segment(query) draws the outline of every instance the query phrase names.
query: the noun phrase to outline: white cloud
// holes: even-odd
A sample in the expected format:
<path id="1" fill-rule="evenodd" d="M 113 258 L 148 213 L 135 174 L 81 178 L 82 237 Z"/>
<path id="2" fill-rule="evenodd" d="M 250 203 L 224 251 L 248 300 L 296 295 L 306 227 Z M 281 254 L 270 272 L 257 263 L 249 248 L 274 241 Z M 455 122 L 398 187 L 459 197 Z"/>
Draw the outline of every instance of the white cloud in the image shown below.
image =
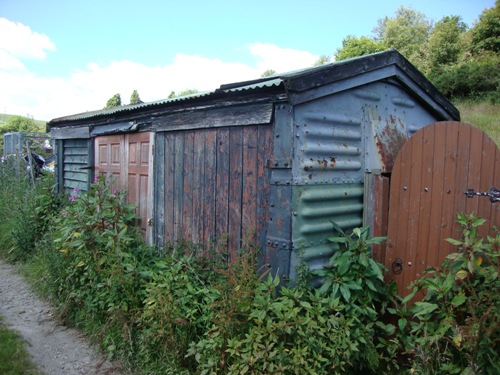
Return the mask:
<path id="1" fill-rule="evenodd" d="M 40 33 L 34 32 L 27 26 L 20 23 L 16 23 L 0 17 L 0 50 L 4 51 L 16 58 L 22 58 L 42 60 L 46 58 L 46 50 L 52 51 L 55 50 L 55 46 L 48 36 Z"/>
<path id="2" fill-rule="evenodd" d="M 123 103 L 127 104 L 133 90 L 137 90 L 142 100 L 146 102 L 167 98 L 171 91 L 179 92 L 187 89 L 212 90 L 223 84 L 258 78 L 267 69 L 283 72 L 311 66 L 318 57 L 307 52 L 281 48 L 273 44 L 256 43 L 246 47 L 249 54 L 255 58 L 255 63 L 251 65 L 235 62 L 228 62 L 196 55 L 177 54 L 171 64 L 160 66 L 149 66 L 131 61 L 112 61 L 106 64 L 89 62 L 85 69 L 74 71 L 70 76 L 51 78 L 39 76 L 27 70 L 18 58 L 44 58 L 46 50 L 50 51 L 55 48 L 46 36 L 34 33 L 25 26 L 0 19 L 0 35 L 4 33 L 5 28 L 12 28 L 9 32 L 20 34 L 14 38 L 22 43 L 17 49 L 10 43 L 0 42 L 0 111 L 12 114 L 30 115 L 37 119 L 48 120 L 54 118 L 102 108 L 108 99 L 116 93 L 120 93 Z"/>
<path id="3" fill-rule="evenodd" d="M 312 66 L 319 57 L 310 53 L 310 52 L 286 48 L 281 48 L 273 44 L 265 43 L 256 43 L 249 46 L 251 54 L 258 58 L 257 65 L 260 71 L 263 72 L 268 69 L 271 69 L 279 73 L 282 73 Z"/>

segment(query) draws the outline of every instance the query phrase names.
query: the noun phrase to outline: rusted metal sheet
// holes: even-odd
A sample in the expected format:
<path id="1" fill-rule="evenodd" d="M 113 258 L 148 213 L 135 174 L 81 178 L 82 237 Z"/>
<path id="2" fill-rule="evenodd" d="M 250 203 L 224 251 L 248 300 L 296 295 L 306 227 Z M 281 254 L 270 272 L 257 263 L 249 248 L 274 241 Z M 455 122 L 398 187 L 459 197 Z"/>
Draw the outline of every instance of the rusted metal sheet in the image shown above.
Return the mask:
<path id="1" fill-rule="evenodd" d="M 444 239 L 459 236 L 459 227 L 456 221 L 457 213 L 473 213 L 488 220 L 480 232 L 484 236 L 491 227 L 500 225 L 500 204 L 494 203 L 483 197 L 468 198 L 464 193 L 468 188 L 473 188 L 477 191 L 486 191 L 492 186 L 500 186 L 500 175 L 498 165 L 500 161 L 500 151 L 491 139 L 479 130 L 468 125 L 454 122 L 443 122 L 433 124 L 419 131 L 405 144 L 396 160 L 391 180 L 387 250 L 385 260 L 385 264 L 388 269 L 386 276 L 388 280 L 395 280 L 400 294 L 404 295 L 408 293 L 407 287 L 413 281 L 423 275 L 423 271 L 430 267 L 438 267 L 448 254 L 455 249 Z"/>

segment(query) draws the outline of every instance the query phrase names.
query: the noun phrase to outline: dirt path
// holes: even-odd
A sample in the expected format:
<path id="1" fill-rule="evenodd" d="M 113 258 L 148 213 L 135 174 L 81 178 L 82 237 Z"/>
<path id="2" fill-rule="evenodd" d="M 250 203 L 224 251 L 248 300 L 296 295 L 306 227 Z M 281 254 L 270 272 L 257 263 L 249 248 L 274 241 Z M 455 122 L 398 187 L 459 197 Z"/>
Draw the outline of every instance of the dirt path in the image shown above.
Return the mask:
<path id="1" fill-rule="evenodd" d="M 14 330 L 20 333 L 28 343 L 27 348 L 31 355 L 34 363 L 40 371 L 48 375 L 97 374 L 124 374 L 117 365 L 111 363 L 98 355 L 89 343 L 78 331 L 59 325 L 54 316 L 52 307 L 33 294 L 24 280 L 16 271 L 14 267 L 0 260 L 0 315 L 4 316 L 4 321 Z"/>

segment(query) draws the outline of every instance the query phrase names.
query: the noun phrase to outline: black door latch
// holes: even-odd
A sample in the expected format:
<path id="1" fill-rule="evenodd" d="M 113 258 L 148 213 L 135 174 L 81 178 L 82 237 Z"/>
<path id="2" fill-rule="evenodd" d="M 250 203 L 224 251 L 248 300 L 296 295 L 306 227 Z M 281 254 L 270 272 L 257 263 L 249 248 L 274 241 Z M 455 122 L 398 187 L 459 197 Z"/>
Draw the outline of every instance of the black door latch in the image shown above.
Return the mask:
<path id="1" fill-rule="evenodd" d="M 488 196 L 490 200 L 492 203 L 496 202 L 500 202 L 500 190 L 494 187 L 491 187 L 489 191 L 485 192 L 475 192 L 474 189 L 468 189 L 463 193 L 469 198 L 471 198 L 475 196 Z"/>

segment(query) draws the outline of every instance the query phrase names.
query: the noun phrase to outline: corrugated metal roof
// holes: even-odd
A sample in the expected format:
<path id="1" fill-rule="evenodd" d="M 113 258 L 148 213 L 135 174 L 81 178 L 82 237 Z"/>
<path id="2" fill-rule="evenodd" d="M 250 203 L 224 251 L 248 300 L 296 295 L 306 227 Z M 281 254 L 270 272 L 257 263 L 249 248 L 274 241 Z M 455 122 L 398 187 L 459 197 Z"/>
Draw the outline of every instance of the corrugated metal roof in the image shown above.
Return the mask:
<path id="1" fill-rule="evenodd" d="M 300 92 L 315 87 L 369 72 L 388 65 L 396 64 L 408 74 L 420 86 L 437 100 L 439 104 L 456 117 L 458 116 L 458 112 L 445 97 L 440 94 L 423 75 L 419 72 L 401 55 L 395 49 L 381 52 L 317 66 L 280 74 L 270 77 L 259 78 L 254 80 L 225 84 L 214 90 L 188 95 L 181 97 L 161 100 L 133 105 L 122 106 L 104 110 L 92 111 L 53 119 L 49 122 L 49 126 L 55 126 L 59 123 L 81 120 L 150 108 L 177 102 L 184 102 L 229 93 L 263 89 L 283 85 L 287 92 Z"/>
<path id="2" fill-rule="evenodd" d="M 225 86 L 223 85 L 218 89 L 191 94 L 180 97 L 166 99 L 162 99 L 157 101 L 147 102 L 134 105 L 128 105 L 116 107 L 109 109 L 90 111 L 78 114 L 56 118 L 50 121 L 52 123 L 87 119 L 99 116 L 104 116 L 109 115 L 146 108 L 150 108 L 156 106 L 165 105 L 169 103 L 183 102 L 204 97 L 208 97 L 221 92 L 225 93 L 243 91 L 261 89 L 275 86 L 279 86 L 282 82 L 281 78 L 270 77 L 263 81 L 259 80 L 255 81 L 247 81 Z"/>

